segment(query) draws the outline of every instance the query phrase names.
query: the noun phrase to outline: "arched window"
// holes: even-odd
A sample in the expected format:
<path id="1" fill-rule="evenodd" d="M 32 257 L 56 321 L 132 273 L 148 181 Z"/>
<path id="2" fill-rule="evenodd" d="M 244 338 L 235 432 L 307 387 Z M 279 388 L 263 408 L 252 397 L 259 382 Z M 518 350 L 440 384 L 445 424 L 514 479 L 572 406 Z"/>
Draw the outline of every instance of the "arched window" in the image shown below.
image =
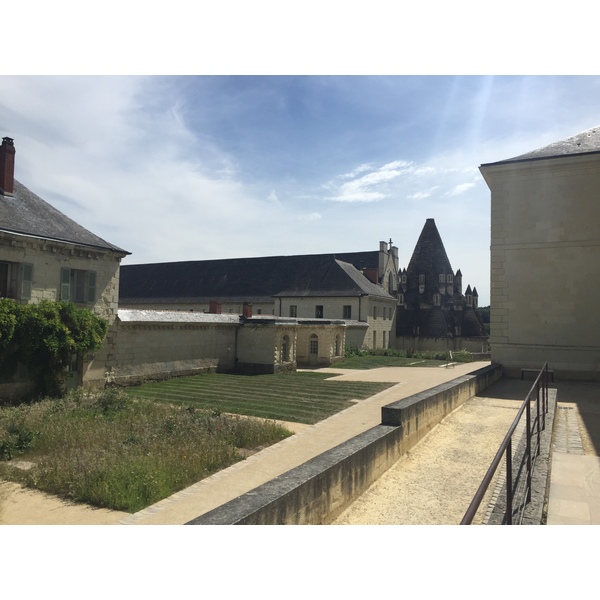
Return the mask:
<path id="1" fill-rule="evenodd" d="M 341 354 L 341 339 L 339 333 L 337 336 L 336 334 L 335 345 L 335 356 L 340 356 Z"/>
<path id="2" fill-rule="evenodd" d="M 281 361 L 284 362 L 289 362 L 289 337 L 285 334 L 282 339 L 281 346 Z"/>
<path id="3" fill-rule="evenodd" d="M 314 355 L 318 355 L 318 336 L 314 333 L 310 335 L 309 340 L 309 350 L 310 354 Z"/>

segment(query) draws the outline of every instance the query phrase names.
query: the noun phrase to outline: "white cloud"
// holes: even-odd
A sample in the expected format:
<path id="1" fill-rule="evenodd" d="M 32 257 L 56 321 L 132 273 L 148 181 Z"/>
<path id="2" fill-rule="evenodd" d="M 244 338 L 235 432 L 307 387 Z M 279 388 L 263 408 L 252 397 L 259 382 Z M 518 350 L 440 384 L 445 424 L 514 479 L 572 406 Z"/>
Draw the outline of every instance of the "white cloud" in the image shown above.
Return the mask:
<path id="1" fill-rule="evenodd" d="M 364 175 L 358 176 L 357 175 L 373 168 L 368 165 L 364 164 L 351 173 L 341 176 L 342 179 L 352 179 L 339 185 L 335 180 L 326 184 L 326 188 L 333 189 L 333 194 L 326 199 L 337 202 L 376 202 L 386 198 L 388 194 L 384 190 L 383 185 L 395 179 L 407 171 L 411 168 L 411 163 L 406 161 L 399 160 L 385 164 Z M 378 187 L 382 188 L 380 190 L 374 189 Z"/>
<path id="2" fill-rule="evenodd" d="M 469 183 L 464 183 L 456 185 L 445 195 L 451 197 L 457 196 L 472 188 L 476 185 L 473 181 Z"/>
<path id="3" fill-rule="evenodd" d="M 316 221 L 322 219 L 322 215 L 318 212 L 314 212 L 309 214 L 303 215 L 300 216 L 300 219 L 308 221 Z"/>
<path id="4" fill-rule="evenodd" d="M 412 200 L 419 200 L 427 198 L 431 196 L 434 192 L 440 188 L 439 184 L 424 190 L 412 194 L 407 197 Z"/>

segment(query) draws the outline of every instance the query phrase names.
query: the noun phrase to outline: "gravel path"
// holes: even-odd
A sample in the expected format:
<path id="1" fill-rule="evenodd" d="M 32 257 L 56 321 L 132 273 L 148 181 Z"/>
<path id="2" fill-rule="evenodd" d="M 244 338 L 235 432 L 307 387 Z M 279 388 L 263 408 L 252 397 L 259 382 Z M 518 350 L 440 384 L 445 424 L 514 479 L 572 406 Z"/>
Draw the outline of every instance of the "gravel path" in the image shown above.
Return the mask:
<path id="1" fill-rule="evenodd" d="M 356 501 L 331 524 L 338 525 L 459 524 L 519 408 L 522 401 L 504 400 L 493 398 L 475 397 L 449 415 L 409 452 L 381 477 Z M 494 488 L 493 484 L 475 522 L 481 523 Z"/>

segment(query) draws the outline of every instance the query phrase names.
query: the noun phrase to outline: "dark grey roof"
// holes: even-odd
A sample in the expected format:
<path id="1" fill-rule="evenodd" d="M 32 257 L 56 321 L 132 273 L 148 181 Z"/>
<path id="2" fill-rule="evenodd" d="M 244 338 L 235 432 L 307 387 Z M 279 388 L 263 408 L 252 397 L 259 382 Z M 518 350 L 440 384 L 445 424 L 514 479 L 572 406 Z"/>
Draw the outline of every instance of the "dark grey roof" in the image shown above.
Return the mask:
<path id="1" fill-rule="evenodd" d="M 220 301 L 235 298 L 254 298 L 263 300 L 276 296 L 290 295 L 299 296 L 311 294 L 332 296 L 369 294 L 386 297 L 390 297 L 382 288 L 372 283 L 357 269 L 378 267 L 379 253 L 375 251 L 355 253 L 304 255 L 175 262 L 137 265 L 122 265 L 120 272 L 120 303 L 191 301 L 204 302 L 208 299 Z"/>
<path id="2" fill-rule="evenodd" d="M 51 240 L 78 244 L 104 250 L 109 250 L 119 253 L 128 254 L 130 253 L 106 241 L 92 233 L 56 209 L 16 180 L 14 180 L 14 196 L 0 194 L 0 231 L 3 231 Z"/>
<path id="3" fill-rule="evenodd" d="M 416 299 L 424 298 L 430 301 L 432 294 L 439 293 L 439 274 L 454 274 L 440 235 L 433 218 L 428 218 L 419 237 L 407 269 L 407 288 L 405 292 L 405 301 L 409 303 Z M 419 275 L 425 275 L 425 290 L 422 295 L 419 291 Z"/>
<path id="4" fill-rule="evenodd" d="M 488 163 L 481 165 L 482 167 L 499 164 L 561 157 L 581 154 L 600 153 L 600 126 L 597 126 L 561 141 L 556 142 L 530 152 L 508 159 L 492 163 Z"/>
<path id="5" fill-rule="evenodd" d="M 308 273 L 305 279 L 296 281 L 296 287 L 285 289 L 273 296 L 277 297 L 294 297 L 321 296 L 340 297 L 369 295 L 382 297 L 393 298 L 383 288 L 373 283 L 368 279 L 350 263 L 335 259 L 330 261 L 326 260 L 321 267 Z"/>

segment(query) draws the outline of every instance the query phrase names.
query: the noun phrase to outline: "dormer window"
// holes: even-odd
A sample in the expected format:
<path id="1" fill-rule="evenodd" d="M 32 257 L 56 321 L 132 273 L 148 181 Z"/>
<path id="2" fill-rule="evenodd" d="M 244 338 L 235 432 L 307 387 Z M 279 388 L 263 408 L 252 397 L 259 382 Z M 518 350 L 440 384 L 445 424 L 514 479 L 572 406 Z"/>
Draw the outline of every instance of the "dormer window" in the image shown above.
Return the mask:
<path id="1" fill-rule="evenodd" d="M 452 274 L 448 274 L 446 277 L 446 282 L 449 283 L 453 283 L 453 276 Z"/>
<path id="2" fill-rule="evenodd" d="M 419 277 L 419 284 L 424 284 L 425 282 L 425 276 L 424 274 L 420 274 Z"/>
<path id="3" fill-rule="evenodd" d="M 441 303 L 441 298 L 440 294 L 433 294 L 433 303 L 435 306 L 439 306 Z"/>
<path id="4" fill-rule="evenodd" d="M 445 274 L 440 274 L 439 277 L 439 283 L 445 283 L 446 279 L 446 278 Z"/>

